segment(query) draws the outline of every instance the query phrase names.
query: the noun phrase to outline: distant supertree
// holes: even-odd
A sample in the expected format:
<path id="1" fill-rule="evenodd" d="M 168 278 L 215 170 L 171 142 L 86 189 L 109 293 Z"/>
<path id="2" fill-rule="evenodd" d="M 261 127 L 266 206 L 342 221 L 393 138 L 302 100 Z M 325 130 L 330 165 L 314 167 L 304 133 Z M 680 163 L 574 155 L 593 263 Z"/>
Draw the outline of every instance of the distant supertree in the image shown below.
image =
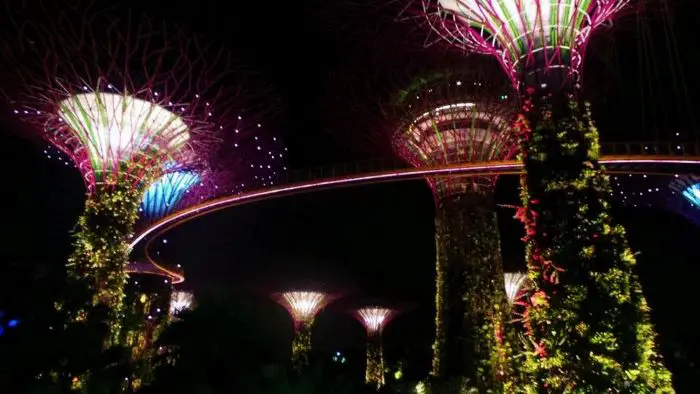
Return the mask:
<path id="1" fill-rule="evenodd" d="M 420 17 L 447 43 L 459 49 L 494 55 L 522 95 L 523 111 L 516 123 L 525 172 L 521 179 L 523 207 L 518 216 L 525 223 L 528 260 L 533 294 L 525 322 L 531 347 L 524 368 L 536 377 L 525 382 L 531 389 L 560 392 L 575 390 L 598 392 L 613 390 L 672 390 L 670 376 L 655 349 L 655 331 L 649 322 L 648 309 L 638 279 L 631 270 L 635 263 L 622 227 L 614 224 L 610 216 L 610 185 L 598 162 L 600 152 L 598 133 L 592 122 L 588 104 L 582 105 L 577 99 L 585 49 L 593 33 L 627 6 L 629 0 L 602 0 L 596 1 L 556 0 L 545 2 L 538 0 L 421 0 Z"/>
<path id="2" fill-rule="evenodd" d="M 520 272 L 509 272 L 504 274 L 506 294 L 509 302 L 512 305 L 515 300 L 517 299 L 525 284 L 527 280 L 527 274 Z"/>
<path id="3" fill-rule="evenodd" d="M 194 296 L 192 292 L 186 291 L 177 290 L 172 292 L 170 304 L 170 313 L 171 317 L 176 317 L 180 315 L 180 314 L 193 308 L 195 301 Z"/>
<path id="4" fill-rule="evenodd" d="M 152 220 L 162 218 L 177 208 L 181 201 L 190 191 L 191 187 L 201 183 L 201 176 L 199 171 L 187 169 L 174 169 L 170 168 L 166 165 L 165 169 L 167 172 L 153 182 L 144 193 L 139 210 L 141 217 Z"/>
<path id="5" fill-rule="evenodd" d="M 143 193 L 165 171 L 167 163 L 187 161 L 191 167 L 197 167 L 210 149 L 210 142 L 221 127 L 213 120 L 224 118 L 227 99 L 236 95 L 237 91 L 223 91 L 219 85 L 231 71 L 230 55 L 208 44 L 204 45 L 190 35 L 142 19 L 134 25 L 129 15 L 78 6 L 20 7 L 9 13 L 17 21 L 4 41 L 0 62 L 0 89 L 3 97 L 17 116 L 33 125 L 33 130 L 67 155 L 81 172 L 87 189 L 85 212 L 79 219 L 75 233 L 75 248 L 69 259 L 68 267 L 70 279 L 88 286 L 93 295 L 88 303 L 73 307 L 72 320 L 83 320 L 90 305 L 105 304 L 110 311 L 111 342 L 116 341 L 119 328 L 118 317 L 122 311 L 126 276 L 124 269 L 128 261 L 128 240 L 132 233 Z"/>
<path id="6" fill-rule="evenodd" d="M 299 371 L 309 364 L 309 353 L 311 349 L 311 331 L 315 316 L 333 297 L 326 293 L 311 291 L 289 291 L 287 292 L 273 294 L 273 299 L 288 310 L 293 320 L 295 333 L 292 346 L 292 363 L 296 371 Z"/>
<path id="7" fill-rule="evenodd" d="M 397 310 L 381 307 L 373 306 L 359 309 L 354 312 L 354 316 L 362 323 L 366 330 L 367 334 L 366 367 L 366 383 L 374 385 L 379 388 L 385 384 L 383 351 L 382 344 L 382 332 L 386 325 L 398 314 Z"/>

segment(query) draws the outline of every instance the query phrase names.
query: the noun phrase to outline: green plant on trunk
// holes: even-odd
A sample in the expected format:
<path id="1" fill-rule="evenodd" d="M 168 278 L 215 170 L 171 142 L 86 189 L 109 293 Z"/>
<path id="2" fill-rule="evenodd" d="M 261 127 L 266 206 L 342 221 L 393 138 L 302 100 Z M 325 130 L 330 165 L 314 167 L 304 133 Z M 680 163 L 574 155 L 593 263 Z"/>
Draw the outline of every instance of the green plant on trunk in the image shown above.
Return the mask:
<path id="1" fill-rule="evenodd" d="M 493 201 L 491 193 L 467 192 L 441 198 L 437 206 L 436 227 L 437 260 L 436 319 L 436 337 L 434 345 L 433 374 L 439 381 L 468 380 L 474 387 L 483 392 L 504 392 L 509 371 L 510 343 L 504 335 L 504 326 L 508 319 L 509 308 L 505 293 L 499 238 Z"/>
<path id="2" fill-rule="evenodd" d="M 520 159 L 524 162 L 525 171 L 521 179 L 521 196 L 524 207 L 517 214 L 526 227 L 525 241 L 531 287 L 524 323 L 527 334 L 524 372 L 530 376 L 523 383 L 525 392 L 580 393 L 627 392 L 632 393 L 672 393 L 671 377 L 655 347 L 655 332 L 649 320 L 649 310 L 634 272 L 635 258 L 627 243 L 623 227 L 614 223 L 610 215 L 610 183 L 598 162 L 600 153 L 598 133 L 592 122 L 588 105 L 577 102 L 573 96 L 563 92 L 541 94 L 529 89 L 517 126 L 520 143 Z"/>

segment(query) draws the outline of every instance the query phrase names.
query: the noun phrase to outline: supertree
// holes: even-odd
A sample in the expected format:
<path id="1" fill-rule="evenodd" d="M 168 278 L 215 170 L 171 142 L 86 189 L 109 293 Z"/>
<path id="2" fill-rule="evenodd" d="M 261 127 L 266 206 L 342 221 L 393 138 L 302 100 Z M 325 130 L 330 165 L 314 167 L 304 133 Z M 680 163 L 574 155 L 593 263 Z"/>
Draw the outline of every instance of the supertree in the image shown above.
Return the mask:
<path id="1" fill-rule="evenodd" d="M 311 331 L 314 319 L 320 310 L 332 300 L 333 296 L 329 294 L 315 291 L 288 291 L 273 294 L 273 299 L 287 309 L 294 323 L 294 329 L 295 333 L 292 345 L 292 365 L 296 371 L 300 371 L 309 364 L 309 353 L 311 349 Z"/>
<path id="2" fill-rule="evenodd" d="M 230 55 L 184 33 L 144 19 L 134 25 L 130 15 L 79 5 L 69 7 L 19 8 L 10 14 L 16 17 L 15 29 L 6 37 L 0 62 L 2 95 L 14 113 L 32 125 L 32 129 L 69 157 L 82 174 L 87 190 L 85 210 L 79 219 L 74 235 L 74 250 L 68 260 L 68 273 L 71 280 L 87 288 L 91 299 L 70 308 L 71 321 L 85 320 L 89 309 L 100 304 L 107 306 L 110 333 L 107 343 L 118 343 L 126 277 L 124 269 L 128 261 L 128 240 L 132 233 L 142 196 L 151 183 L 165 172 L 168 163 L 185 160 L 197 167 L 201 153 L 207 154 L 211 140 L 219 128 L 211 119 L 212 114 L 223 115 L 228 93 L 217 86 L 229 72 Z M 215 103 L 223 106 L 219 114 Z"/>
<path id="3" fill-rule="evenodd" d="M 507 80 L 497 72 L 497 64 L 489 59 L 481 59 L 465 64 L 461 56 L 437 50 L 424 53 L 393 53 L 403 36 L 396 30 L 385 42 L 373 42 L 371 48 L 376 48 L 376 55 L 365 64 L 351 64 L 349 72 L 341 71 L 333 88 L 334 94 L 339 95 L 339 111 L 331 112 L 336 129 L 346 139 L 362 136 L 358 144 L 366 149 L 399 158 L 417 167 L 486 162 L 514 158 L 517 141 L 512 125 L 517 110 L 512 102 L 513 94 Z M 438 380 L 455 382 L 465 380 L 487 387 L 500 384 L 508 374 L 507 362 L 510 344 L 503 332 L 509 309 L 505 289 L 494 198 L 496 175 L 486 174 L 482 176 L 454 176 L 428 177 L 427 182 L 432 191 L 435 205 L 436 255 L 436 331 L 432 375 Z M 370 70 L 374 73 L 365 84 L 359 81 L 356 70 Z M 402 69 L 398 72 L 394 64 L 402 64 Z M 350 75 L 346 82 L 342 82 L 345 75 Z M 366 123 L 358 126 L 358 119 Z"/>
<path id="4" fill-rule="evenodd" d="M 366 307 L 356 310 L 353 314 L 365 328 L 367 333 L 366 368 L 365 378 L 366 383 L 374 385 L 379 388 L 385 384 L 384 371 L 384 363 L 382 341 L 382 332 L 386 325 L 398 314 L 397 310 L 381 307 L 374 306 L 370 307 Z"/>
<path id="5" fill-rule="evenodd" d="M 437 276 L 436 291 L 436 338 L 434 346 L 433 375 L 442 378 L 464 376 L 473 382 L 480 381 L 488 385 L 500 380 L 504 372 L 501 360 L 501 333 L 507 304 L 504 288 L 499 239 L 493 195 L 496 176 L 461 177 L 448 176 L 428 179 L 435 199 L 436 219 Z M 507 90 L 488 79 L 488 74 L 476 68 L 458 73 L 441 73 L 410 87 L 396 103 L 406 122 L 397 129 L 393 137 L 393 144 L 398 155 L 415 166 L 435 166 L 448 164 L 485 162 L 508 159 L 514 155 L 516 139 L 511 127 L 515 112 L 507 101 Z"/>
<path id="6" fill-rule="evenodd" d="M 655 332 L 649 321 L 648 308 L 633 268 L 635 262 L 622 227 L 613 223 L 610 214 L 610 183 L 598 163 L 600 152 L 597 130 L 592 122 L 588 105 L 577 102 L 585 48 L 595 30 L 615 17 L 628 4 L 628 0 L 609 0 L 593 1 L 559 0 L 544 3 L 538 0 L 420 0 L 423 18 L 436 33 L 454 47 L 495 56 L 522 96 L 522 113 L 516 123 L 520 145 L 519 158 L 524 162 L 525 170 L 521 180 L 523 207 L 518 216 L 525 224 L 528 262 L 532 292 L 525 322 L 530 343 L 524 368 L 535 377 L 525 382 L 533 390 L 561 392 L 623 390 L 646 392 L 652 390 L 671 391 L 671 378 L 655 349 Z"/>

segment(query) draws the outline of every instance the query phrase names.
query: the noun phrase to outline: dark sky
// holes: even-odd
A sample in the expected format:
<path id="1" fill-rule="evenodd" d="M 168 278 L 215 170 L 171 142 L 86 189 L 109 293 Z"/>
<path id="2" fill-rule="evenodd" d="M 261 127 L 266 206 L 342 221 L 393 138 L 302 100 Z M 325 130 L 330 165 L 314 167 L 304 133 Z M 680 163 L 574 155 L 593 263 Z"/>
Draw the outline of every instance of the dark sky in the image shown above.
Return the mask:
<path id="1" fill-rule="evenodd" d="M 190 285 L 197 290 L 232 287 L 256 288 L 305 280 L 336 287 L 356 296 L 405 301 L 415 306 L 414 312 L 395 322 L 397 339 L 416 342 L 398 333 L 401 327 L 415 327 L 423 345 L 429 345 L 434 261 L 433 204 L 429 190 L 422 180 L 333 190 L 269 201 L 229 209 L 191 222 L 167 234 L 168 244 L 158 244 L 163 258 L 185 266 Z M 223 12 L 210 1 L 198 1 L 196 8 L 189 3 L 164 9 L 155 5 L 148 10 L 181 23 L 242 51 L 243 59 L 261 71 L 281 94 L 286 119 L 283 128 L 290 150 L 292 169 L 341 162 L 358 156 L 357 149 L 328 133 L 323 114 L 328 75 L 351 56 L 361 56 L 365 48 L 351 35 L 323 30 L 317 6 L 295 2 L 241 2 L 232 8 L 237 12 Z M 2 222 L 3 260 L 38 261 L 61 265 L 70 247 L 68 234 L 82 208 L 83 194 L 81 182 L 74 169 L 45 157 L 43 145 L 2 130 L 0 160 L 7 177 L 5 210 Z M 693 304 L 700 252 L 696 246 L 700 231 L 685 221 L 662 211 L 620 210 L 616 216 L 627 226 L 633 248 L 641 252 L 640 272 L 663 337 L 689 346 L 694 343 L 694 327 L 686 324 L 687 304 Z M 616 64 L 600 76 L 591 75 L 591 81 L 619 81 L 620 93 L 601 87 L 593 94 L 603 138 L 622 140 L 648 139 L 654 137 L 654 125 L 664 124 L 664 116 L 673 118 L 674 128 L 684 129 L 684 139 L 698 139 L 690 115 L 673 116 L 689 104 L 684 98 L 676 99 L 660 116 L 641 111 L 641 102 L 655 99 L 652 93 L 640 99 L 635 78 L 646 74 L 633 71 L 617 76 L 618 67 L 638 64 L 630 46 L 640 41 L 599 44 L 601 58 Z M 499 214 L 506 268 L 523 268 L 521 226 L 512 219 L 512 210 L 502 209 Z M 319 319 L 320 341 L 330 347 L 339 345 L 338 330 L 358 331 L 350 320 L 331 313 Z M 506 178 L 499 184 L 498 201 L 508 203 L 517 201 L 516 180 Z M 682 59 L 688 89 L 697 88 L 697 58 L 689 55 Z M 683 28 L 677 28 L 677 46 L 687 48 L 691 42 Z M 659 52 L 657 69 L 665 70 L 663 47 L 655 46 Z M 634 29 L 620 27 L 620 40 L 633 36 Z M 658 76 L 662 86 L 672 86 L 670 75 Z M 607 45 L 617 46 L 618 57 L 609 57 Z M 621 122 L 619 114 L 628 114 L 629 123 Z M 684 91 L 669 87 L 664 94 Z"/>

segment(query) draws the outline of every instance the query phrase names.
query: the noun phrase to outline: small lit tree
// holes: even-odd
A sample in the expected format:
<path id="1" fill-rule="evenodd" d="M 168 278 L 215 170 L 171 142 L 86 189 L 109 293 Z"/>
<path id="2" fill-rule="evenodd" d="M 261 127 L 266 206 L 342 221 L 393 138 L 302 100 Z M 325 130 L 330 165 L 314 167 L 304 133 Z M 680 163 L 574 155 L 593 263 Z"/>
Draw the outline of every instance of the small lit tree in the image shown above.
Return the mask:
<path id="1" fill-rule="evenodd" d="M 385 371 L 383 354 L 382 339 L 382 333 L 385 326 L 398 314 L 397 310 L 374 306 L 359 309 L 354 312 L 355 317 L 362 323 L 366 330 L 367 334 L 366 367 L 366 372 L 365 377 L 366 383 L 374 385 L 379 388 L 385 384 L 385 379 L 384 375 Z"/>
<path id="2" fill-rule="evenodd" d="M 332 298 L 329 294 L 311 291 L 290 291 L 286 292 L 273 294 L 273 299 L 287 309 L 294 323 L 294 329 L 295 333 L 292 345 L 292 365 L 296 371 L 300 371 L 309 364 L 309 355 L 311 348 L 311 331 L 315 317 L 318 313 Z"/>

